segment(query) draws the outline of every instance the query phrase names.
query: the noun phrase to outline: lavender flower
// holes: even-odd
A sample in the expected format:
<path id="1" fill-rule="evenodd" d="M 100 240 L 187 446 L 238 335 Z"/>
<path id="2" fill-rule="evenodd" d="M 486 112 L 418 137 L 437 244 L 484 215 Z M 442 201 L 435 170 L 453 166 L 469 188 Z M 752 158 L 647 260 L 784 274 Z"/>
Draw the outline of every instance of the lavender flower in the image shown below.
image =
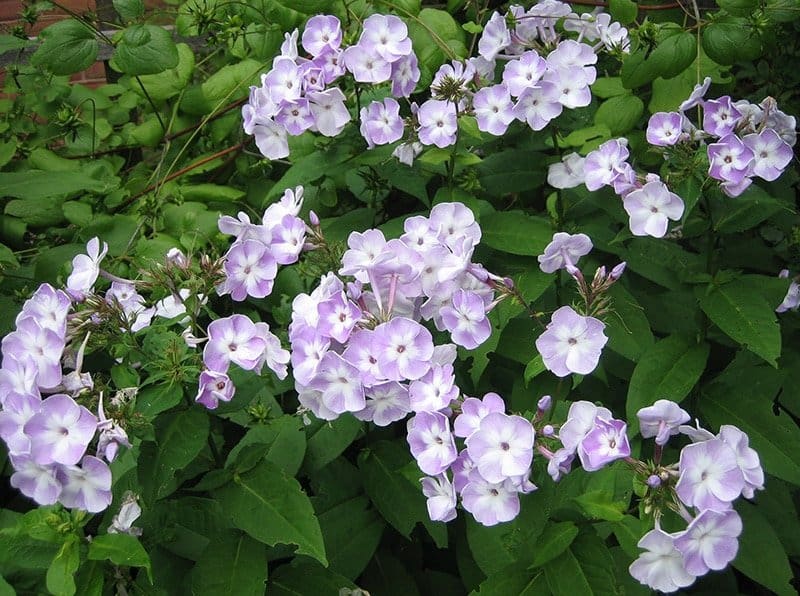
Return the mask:
<path id="1" fill-rule="evenodd" d="M 457 452 L 451 431 L 448 418 L 439 412 L 419 412 L 408 421 L 407 428 L 408 432 L 407 439 L 411 451 L 421 471 L 430 476 L 442 474 L 457 457 Z"/>
<path id="2" fill-rule="evenodd" d="M 646 133 L 646 140 L 652 145 L 664 147 L 675 145 L 680 139 L 683 123 L 683 114 L 676 112 L 657 112 L 650 117 Z"/>
<path id="3" fill-rule="evenodd" d="M 596 368 L 603 347 L 608 340 L 603 332 L 605 325 L 597 318 L 581 316 L 568 306 L 563 306 L 554 313 L 545 332 L 536 339 L 536 347 L 542 356 L 546 368 L 557 376 L 564 377 L 571 373 L 588 374 Z"/>
<path id="4" fill-rule="evenodd" d="M 735 557 L 738 550 L 738 538 L 742 530 L 742 521 L 736 510 L 718 511 L 706 509 L 691 522 L 685 532 L 675 538 L 675 547 L 681 552 L 687 573 L 697 576 L 705 575 L 709 570 L 723 570 Z"/>
<path id="5" fill-rule="evenodd" d="M 371 102 L 368 106 L 361 109 L 361 123 L 360 132 L 367 142 L 369 148 L 394 142 L 402 138 L 404 130 L 403 122 L 399 114 L 400 106 L 394 98 L 386 98 L 381 102 Z"/>
<path id="6" fill-rule="evenodd" d="M 425 477 L 421 479 L 423 494 L 428 498 L 426 503 L 430 520 L 436 521 L 449 522 L 456 518 L 456 493 L 454 487 L 445 474 L 441 474 L 434 477 Z"/>
<path id="7" fill-rule="evenodd" d="M 580 258 L 590 252 L 593 246 L 590 237 L 581 233 L 573 235 L 562 232 L 558 232 L 553 235 L 551 242 L 546 246 L 543 254 L 536 257 L 540 264 L 540 269 L 546 273 L 553 273 L 558 270 L 572 266 L 576 266 Z"/>
<path id="8" fill-rule="evenodd" d="M 86 408 L 77 404 L 72 398 L 63 394 L 55 394 L 42 401 L 39 412 L 30 418 L 24 427 L 24 431 L 31 441 L 31 455 L 36 463 L 41 464 L 57 463 L 67 465 L 76 464 L 83 456 L 89 443 L 94 436 L 98 423 L 97 418 Z"/>
<path id="9" fill-rule="evenodd" d="M 629 572 L 636 580 L 652 589 L 667 593 L 673 592 L 693 584 L 696 578 L 686 570 L 681 553 L 675 546 L 675 536 L 668 533 L 657 527 L 641 537 L 638 543 L 639 548 L 647 550 L 629 566 Z"/>
<path id="10" fill-rule="evenodd" d="M 455 143 L 457 131 L 457 122 L 455 105 L 448 101 L 428 100 L 421 105 L 417 113 L 417 117 L 420 127 L 418 134 L 420 142 L 425 145 L 435 145 L 440 148 L 445 148 Z"/>
<path id="11" fill-rule="evenodd" d="M 469 435 L 466 441 L 469 457 L 474 462 L 479 473 L 487 481 L 493 483 L 503 482 L 506 478 L 528 474 L 533 455 L 534 430 L 530 422 L 519 416 L 509 416 L 500 412 L 491 412 L 481 419 L 477 430 Z"/>
<path id="12" fill-rule="evenodd" d="M 200 375 L 198 392 L 195 401 L 202 404 L 210 410 L 217 408 L 220 401 L 228 402 L 233 398 L 235 391 L 235 387 L 226 373 L 209 370 L 203 370 Z"/>
<path id="13" fill-rule="evenodd" d="M 637 413 L 640 426 L 640 431 L 643 438 L 650 438 L 655 437 L 655 443 L 662 446 L 668 443 L 669 437 L 679 433 L 679 426 L 691 420 L 689 414 L 672 401 L 663 399 L 659 399 L 651 406 L 640 409 Z"/>
<path id="14" fill-rule="evenodd" d="M 682 217 L 684 210 L 684 203 L 680 197 L 670 191 L 664 183 L 657 179 L 647 183 L 640 189 L 631 191 L 623 198 L 623 207 L 630 217 L 630 228 L 632 233 L 637 236 L 649 235 L 661 239 L 666 233 L 669 220 L 677 221 Z"/>
<path id="15" fill-rule="evenodd" d="M 730 504 L 740 495 L 745 486 L 745 480 L 735 452 L 732 447 L 722 440 L 717 438 L 689 445 L 683 448 L 680 455 L 680 477 L 675 487 L 679 498 L 687 505 L 705 509 L 714 509 L 722 511 L 730 508 Z"/>

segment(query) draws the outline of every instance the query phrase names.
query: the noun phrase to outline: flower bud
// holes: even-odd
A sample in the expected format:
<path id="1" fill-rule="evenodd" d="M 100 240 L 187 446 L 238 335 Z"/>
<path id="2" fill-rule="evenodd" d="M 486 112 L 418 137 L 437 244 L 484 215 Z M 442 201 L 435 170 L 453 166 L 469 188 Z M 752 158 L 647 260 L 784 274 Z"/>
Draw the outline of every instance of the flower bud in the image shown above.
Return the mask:
<path id="1" fill-rule="evenodd" d="M 626 262 L 624 261 L 614 267 L 611 271 L 609 275 L 609 279 L 615 281 L 619 279 L 625 271 L 626 267 Z"/>
<path id="2" fill-rule="evenodd" d="M 549 424 L 548 424 L 543 427 L 541 431 L 542 435 L 546 437 L 550 437 L 554 436 L 555 432 L 555 430 L 553 426 Z"/>
<path id="3" fill-rule="evenodd" d="M 551 408 L 552 404 L 552 398 L 550 395 L 546 395 L 539 399 L 537 404 L 537 408 L 539 412 L 546 412 Z"/>
<path id="4" fill-rule="evenodd" d="M 320 220 L 317 214 L 312 210 L 309 213 L 309 221 L 311 225 L 316 227 L 320 225 Z"/>
<path id="5" fill-rule="evenodd" d="M 646 483 L 649 487 L 654 488 L 658 488 L 662 483 L 661 479 L 658 475 L 654 474 L 647 477 Z"/>

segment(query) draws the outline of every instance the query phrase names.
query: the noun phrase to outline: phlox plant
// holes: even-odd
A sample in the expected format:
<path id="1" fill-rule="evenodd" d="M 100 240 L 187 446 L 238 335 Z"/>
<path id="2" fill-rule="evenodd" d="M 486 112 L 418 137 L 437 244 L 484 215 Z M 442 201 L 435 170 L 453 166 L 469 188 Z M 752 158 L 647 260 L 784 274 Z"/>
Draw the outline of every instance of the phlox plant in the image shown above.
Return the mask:
<path id="1" fill-rule="evenodd" d="M 241 100 L 204 112 L 217 87 L 209 80 L 173 93 L 158 76 L 181 76 L 179 60 L 151 73 L 129 37 L 150 27 L 136 3 L 118 3 L 124 28 L 113 61 L 163 128 L 162 151 L 148 184 L 134 177 L 148 166 L 137 164 L 106 204 L 84 196 L 58 206 L 77 230 L 68 245 L 41 251 L 23 288 L 0 349 L 0 427 L 8 493 L 0 517 L 0 589 L 63 594 L 201 593 L 340 594 L 429 593 L 490 595 L 679 592 L 790 593 L 797 564 L 798 388 L 799 225 L 793 163 L 797 120 L 781 101 L 740 90 L 723 50 L 743 26 L 765 40 L 768 28 L 793 20 L 768 1 L 751 14 L 727 2 L 708 20 L 694 3 L 692 31 L 624 0 L 590 11 L 556 0 L 504 4 L 448 2 L 448 11 L 411 2 L 282 3 L 216 8 L 191 0 L 182 5 L 177 24 L 184 32 L 211 32 L 244 67 L 228 92 Z M 158 180 L 160 167 L 183 156 L 172 148 L 175 121 L 201 111 L 199 151 L 229 137 L 238 143 Z M 214 173 L 208 182 L 175 181 L 205 166 Z M 732 63 L 755 52 L 741 39 Z M 106 192 L 66 177 L 82 192 Z M 49 275 L 43 264 L 62 258 Z"/>

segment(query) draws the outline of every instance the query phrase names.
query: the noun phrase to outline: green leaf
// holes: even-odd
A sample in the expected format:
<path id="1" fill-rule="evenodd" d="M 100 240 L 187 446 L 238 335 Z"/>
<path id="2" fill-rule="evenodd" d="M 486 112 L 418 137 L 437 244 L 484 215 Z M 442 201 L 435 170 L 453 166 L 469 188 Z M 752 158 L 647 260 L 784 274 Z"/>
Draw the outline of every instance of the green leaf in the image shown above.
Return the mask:
<path id="1" fill-rule="evenodd" d="M 524 373 L 524 379 L 526 386 L 530 384 L 530 381 L 547 369 L 544 365 L 542 356 L 539 354 L 527 363 Z"/>
<path id="2" fill-rule="evenodd" d="M 233 483 L 217 490 L 213 493 L 223 509 L 228 513 L 236 526 L 257 540 L 271 546 L 280 543 L 297 545 L 299 554 L 306 554 L 327 565 L 324 543 L 319 524 L 309 500 L 297 481 L 269 461 L 262 460 L 255 468 L 241 475 L 235 475 Z"/>
<path id="3" fill-rule="evenodd" d="M 243 533 L 227 531 L 211 541 L 196 564 L 191 574 L 192 586 L 192 594 L 198 596 L 259 596 L 264 594 L 267 577 L 267 546 Z"/>
<path id="4" fill-rule="evenodd" d="M 365 491 L 385 519 L 399 532 L 408 538 L 415 525 L 427 518 L 425 500 L 419 487 L 411 484 L 400 472 L 411 460 L 410 454 L 398 442 L 380 441 L 361 452 L 358 459 L 358 466 L 361 471 Z"/>
<path id="5" fill-rule="evenodd" d="M 241 463 L 248 451 L 255 451 L 258 459 L 263 458 L 273 463 L 291 476 L 296 475 L 303 461 L 306 450 L 306 438 L 302 421 L 296 416 L 283 415 L 282 417 L 270 420 L 264 425 L 252 427 L 231 451 L 224 466 L 231 467 Z"/>
<path id="6" fill-rule="evenodd" d="M 624 25 L 631 23 L 635 20 L 638 14 L 638 5 L 632 0 L 609 0 L 609 10 L 614 21 L 617 21 Z"/>
<path id="7" fill-rule="evenodd" d="M 716 62 L 723 65 L 730 65 L 737 62 L 752 61 L 759 57 L 762 51 L 760 38 L 750 23 L 745 18 L 731 18 L 724 21 L 713 22 L 702 29 L 702 45 L 707 55 Z"/>
<path id="8" fill-rule="evenodd" d="M 121 39 L 115 49 L 111 59 L 111 65 L 118 71 L 135 76 L 139 75 L 159 73 L 177 66 L 179 57 L 178 50 L 169 31 L 159 26 L 142 24 L 129 26 L 122 33 Z"/>
<path id="9" fill-rule="evenodd" d="M 4 210 L 5 214 L 18 217 L 27 224 L 33 227 L 48 227 L 55 226 L 65 221 L 64 214 L 62 208 L 63 198 L 55 197 L 48 197 L 37 199 L 16 199 L 8 202 Z"/>
<path id="10" fill-rule="evenodd" d="M 681 276 L 702 270 L 704 263 L 698 255 L 685 251 L 677 244 L 660 239 L 648 238 L 633 238 L 628 244 L 627 248 L 614 250 L 627 264 L 628 268 L 646 278 L 672 290 L 677 290 L 681 285 Z"/>
<path id="11" fill-rule="evenodd" d="M 626 56 L 621 71 L 621 76 L 623 84 L 630 89 L 636 88 L 646 84 L 659 77 L 668 79 L 677 75 L 687 68 L 695 60 L 697 53 L 696 39 L 693 34 L 670 27 L 659 34 L 660 40 L 654 49 L 648 53 L 645 49 L 640 49 Z"/>
<path id="12" fill-rule="evenodd" d="M 361 430 L 362 422 L 351 416 L 342 416 L 330 422 L 320 421 L 316 429 L 307 431 L 307 442 L 306 453 L 303 465 L 304 470 L 312 472 L 320 469 L 338 457 L 355 439 Z"/>
<path id="13" fill-rule="evenodd" d="M 282 565 L 271 575 L 267 589 L 268 596 L 275 596 L 338 595 L 343 588 L 356 590 L 356 585 L 345 577 L 321 566 L 314 560 L 297 557 L 290 564 Z"/>
<path id="14" fill-rule="evenodd" d="M 613 135 L 621 135 L 633 129 L 642 115 L 644 110 L 644 104 L 641 99 L 633 95 L 628 94 L 611 97 L 603 102 L 598 108 L 595 114 L 595 124 L 607 126 Z"/>
<path id="15" fill-rule="evenodd" d="M 183 392 L 181 386 L 177 384 L 160 385 L 145 387 L 137 394 L 135 408 L 136 412 L 142 415 L 148 420 L 154 419 L 156 415 L 177 405 L 183 397 Z"/>
<path id="16" fill-rule="evenodd" d="M 725 201 L 725 208 L 722 215 L 714 224 L 714 230 L 725 233 L 741 232 L 752 228 L 783 210 L 787 216 L 792 214 L 793 206 L 773 197 L 760 187 L 752 185 L 739 196 Z"/>
<path id="17" fill-rule="evenodd" d="M 700 403 L 701 412 L 714 428 L 724 424 L 733 424 L 748 434 L 751 447 L 757 451 L 766 473 L 800 486 L 800 465 L 796 456 L 800 451 L 800 430 L 786 414 L 776 416 L 773 410 L 773 403 L 781 384 L 781 373 L 765 365 L 741 364 L 737 359 L 719 376 L 705 388 Z"/>
<path id="18" fill-rule="evenodd" d="M 180 192 L 184 199 L 188 201 L 199 202 L 207 202 L 211 201 L 226 202 L 234 202 L 241 199 L 246 195 L 243 190 L 229 186 L 206 183 L 200 184 L 188 184 L 180 186 Z"/>
<path id="19" fill-rule="evenodd" d="M 600 98 L 605 99 L 616 96 L 630 94 L 629 90 L 624 87 L 619 77 L 598 77 L 591 87 L 592 94 Z"/>
<path id="20" fill-rule="evenodd" d="M 0 596 L 16 596 L 16 592 L 12 586 L 0 575 Z"/>
<path id="21" fill-rule="evenodd" d="M 497 212 L 481 217 L 482 243 L 490 247 L 510 254 L 535 256 L 541 254 L 546 246 L 552 239 L 553 231 L 549 222 L 543 218 L 529 215 L 517 211 Z"/>
<path id="22" fill-rule="evenodd" d="M 552 484 L 541 486 L 539 490 L 521 499 L 520 514 L 510 522 L 489 527 L 481 525 L 471 517 L 467 517 L 467 526 L 466 531 L 469 548 L 477 565 L 486 575 L 490 576 L 515 563 L 519 564 L 530 565 L 535 559 L 540 537 L 545 528 L 553 506 L 553 496 L 554 488 Z"/>
<path id="23" fill-rule="evenodd" d="M 324 540 L 326 553 L 329 553 L 329 569 L 351 579 L 357 578 L 368 564 L 379 544 L 385 525 L 382 519 L 370 505 L 369 501 L 364 495 L 360 494 L 323 512 L 318 513 L 319 522 Z"/>
<path id="24" fill-rule="evenodd" d="M 709 319 L 731 338 L 777 368 L 777 360 L 781 352 L 781 334 L 774 310 L 774 306 L 770 305 L 749 280 L 738 279 L 726 284 L 708 288 L 698 287 L 696 291 L 701 308 L 708 315 Z"/>
<path id="25" fill-rule="evenodd" d="M 108 560 L 117 565 L 140 567 L 145 568 L 152 583 L 152 575 L 150 558 L 147 552 L 136 537 L 127 534 L 118 533 L 95 536 L 89 544 L 88 560 Z"/>
<path id="26" fill-rule="evenodd" d="M 705 369 L 710 347 L 707 343 L 697 343 L 691 339 L 680 335 L 672 335 L 657 342 L 642 355 L 632 374 L 626 401 L 626 414 L 628 422 L 628 432 L 632 435 L 638 431 L 638 419 L 636 414 L 639 409 L 649 406 L 659 399 L 666 399 L 678 402 L 682 401 L 696 384 Z"/>
<path id="27" fill-rule="evenodd" d="M 0 36 L 0 54 L 24 48 L 31 43 L 29 39 L 22 39 L 14 35 L 2 34 Z"/>
<path id="28" fill-rule="evenodd" d="M 434 74 L 441 64 L 455 57 L 465 57 L 467 52 L 465 44 L 465 32 L 450 14 L 442 10 L 431 8 L 423 8 L 416 17 L 408 17 L 408 29 L 411 40 L 420 65 L 421 77 L 418 86 L 427 86 L 432 79 Z"/>
<path id="29" fill-rule="evenodd" d="M 472 591 L 471 596 L 536 596 L 547 593 L 547 586 L 544 573 L 540 570 L 529 571 L 520 565 L 511 565 L 491 575 L 480 584 L 477 591 Z"/>
<path id="30" fill-rule="evenodd" d="M 594 533 L 584 533 L 577 537 L 567 550 L 544 567 L 548 585 L 553 596 L 596 595 L 614 595 L 623 593 L 616 582 L 613 559 L 603 541 Z"/>
<path id="31" fill-rule="evenodd" d="M 156 74 L 146 74 L 139 77 L 140 81 L 153 101 L 160 102 L 178 95 L 190 82 L 195 66 L 195 57 L 191 47 L 184 43 L 180 43 L 176 45 L 178 56 L 178 61 L 175 67 Z M 138 94 L 141 90 L 139 86 L 135 84 L 134 89 Z"/>
<path id="32" fill-rule="evenodd" d="M 627 503 L 623 501 L 613 501 L 608 493 L 604 491 L 588 491 L 572 499 L 590 519 L 597 519 L 615 522 L 621 521 L 624 517 L 624 512 L 627 507 Z"/>
<path id="33" fill-rule="evenodd" d="M 151 502 L 169 495 L 176 487 L 175 473 L 192 462 L 206 445 L 209 429 L 209 417 L 204 411 L 195 408 L 164 415 L 157 420 L 156 442 L 146 442 L 142 444 L 139 459 L 139 479 L 148 501 Z"/>
<path id="34" fill-rule="evenodd" d="M 570 545 L 578 534 L 578 527 L 572 522 L 560 522 L 549 524 L 538 538 L 536 542 L 533 560 L 528 568 L 534 568 L 544 565 L 563 553 Z"/>
<path id="35" fill-rule="evenodd" d="M 522 150 L 517 149 L 506 151 L 494 152 L 483 159 L 475 169 L 482 187 L 492 196 L 501 197 L 512 193 L 528 191 L 542 186 L 546 177 L 543 167 L 544 162 L 544 155 L 538 151 Z"/>
<path id="36" fill-rule="evenodd" d="M 74 575 L 79 566 L 80 560 L 79 538 L 75 535 L 69 535 L 59 550 L 48 569 L 46 575 L 46 583 L 48 591 L 55 596 L 73 596 L 76 592 L 76 587 L 74 579 Z"/>
<path id="37" fill-rule="evenodd" d="M 74 19 L 70 18 L 51 25 L 41 32 L 40 37 L 43 42 L 31 57 L 31 64 L 41 68 L 46 68 L 57 75 L 67 75 L 86 69 L 95 62 L 99 48 L 99 44 L 93 31 L 87 26 Z"/>
<path id="38" fill-rule="evenodd" d="M 746 17 L 751 15 L 758 9 L 760 4 L 759 0 L 716 0 L 717 5 L 732 15 Z"/>
<path id="39" fill-rule="evenodd" d="M 77 201 L 68 201 L 61 205 L 62 211 L 64 216 L 71 224 L 79 226 L 84 226 L 91 222 L 92 218 L 92 210 L 91 205 Z"/>
<path id="40" fill-rule="evenodd" d="M 129 21 L 136 20 L 144 14 L 144 4 L 143 0 L 111 0 L 115 10 L 119 14 L 123 21 Z"/>
<path id="41" fill-rule="evenodd" d="M 756 506 L 742 500 L 737 503 L 737 510 L 742 518 L 743 532 L 739 539 L 739 549 L 733 563 L 735 568 L 780 596 L 791 596 L 798 592 L 790 583 L 793 578 L 793 572 L 783 547 L 775 531 Z"/>
<path id="42" fill-rule="evenodd" d="M 107 183 L 87 176 L 84 172 L 49 172 L 33 169 L 20 172 L 0 172 L 0 195 L 25 199 L 29 201 L 57 196 L 65 196 L 84 191 L 103 192 L 108 190 Z"/>
<path id="43" fill-rule="evenodd" d="M 551 595 L 558 596 L 590 595 L 594 593 L 578 561 L 571 550 L 567 550 L 545 567 L 545 574 Z"/>
<path id="44" fill-rule="evenodd" d="M 652 345 L 654 341 L 649 322 L 642 307 L 621 283 L 615 283 L 607 293 L 613 300 L 611 307 L 613 312 L 604 319 L 607 326 L 606 333 L 609 338 L 609 348 L 634 362 L 638 362 L 642 354 Z"/>

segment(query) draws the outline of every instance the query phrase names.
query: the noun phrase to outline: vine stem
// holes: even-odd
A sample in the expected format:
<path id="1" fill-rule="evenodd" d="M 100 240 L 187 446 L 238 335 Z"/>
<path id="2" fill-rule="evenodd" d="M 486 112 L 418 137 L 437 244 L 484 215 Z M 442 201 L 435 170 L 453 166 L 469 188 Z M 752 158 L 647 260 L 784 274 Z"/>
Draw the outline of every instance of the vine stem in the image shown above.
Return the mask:
<path id="1" fill-rule="evenodd" d="M 140 192 L 130 197 L 113 211 L 116 212 L 127 207 L 141 197 L 154 190 L 159 186 L 183 175 L 213 160 L 239 150 L 243 148 L 245 143 L 242 142 L 215 153 L 170 174 L 158 183 L 152 184 Z"/>

